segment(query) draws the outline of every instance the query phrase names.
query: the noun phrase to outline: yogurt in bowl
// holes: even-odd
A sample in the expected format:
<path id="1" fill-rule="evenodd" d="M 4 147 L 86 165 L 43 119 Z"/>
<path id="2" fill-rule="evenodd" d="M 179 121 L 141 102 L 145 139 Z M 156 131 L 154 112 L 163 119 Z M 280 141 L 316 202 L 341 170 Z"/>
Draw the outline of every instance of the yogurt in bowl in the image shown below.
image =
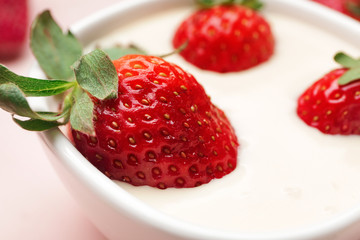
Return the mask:
<path id="1" fill-rule="evenodd" d="M 353 240 L 360 235 L 352 226 L 359 224 L 360 214 L 360 174 L 359 148 L 360 140 L 357 136 L 336 136 L 324 135 L 303 123 L 296 115 L 296 98 L 314 81 L 337 66 L 331 59 L 339 49 L 354 56 L 360 56 L 360 48 L 356 44 L 360 39 L 360 25 L 353 20 L 308 1 L 268 0 L 263 13 L 271 25 L 276 39 L 276 53 L 269 61 L 253 69 L 238 73 L 220 74 L 199 70 L 176 55 L 166 58 L 194 75 L 204 87 L 214 103 L 225 111 L 237 133 L 241 146 L 236 170 L 229 175 L 193 189 L 170 189 L 162 190 L 146 187 L 136 187 L 123 183 L 112 181 L 98 171 L 79 153 L 58 129 L 41 133 L 41 137 L 52 153 L 54 166 L 67 187 L 84 208 L 91 219 L 110 240 L 122 238 L 122 228 L 134 229 L 131 239 L 157 238 L 162 239 L 329 239 Z M 137 0 L 124 2 L 87 19 L 71 28 L 73 32 L 90 50 L 96 45 L 107 47 L 117 43 L 135 43 L 154 55 L 171 51 L 171 38 L 177 26 L 195 8 L 193 1 Z"/>

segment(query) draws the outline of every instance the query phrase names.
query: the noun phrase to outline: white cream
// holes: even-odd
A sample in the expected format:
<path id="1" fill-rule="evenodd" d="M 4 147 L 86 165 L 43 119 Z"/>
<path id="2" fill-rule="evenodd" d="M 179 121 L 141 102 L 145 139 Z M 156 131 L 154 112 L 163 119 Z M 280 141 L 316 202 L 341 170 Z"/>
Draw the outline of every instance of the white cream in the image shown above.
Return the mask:
<path id="1" fill-rule="evenodd" d="M 204 87 L 214 102 L 224 110 L 234 126 L 241 145 L 239 150 L 238 167 L 234 172 L 223 178 L 215 180 L 198 188 L 161 190 L 147 187 L 135 187 L 120 182 L 119 185 L 138 198 L 162 212 L 193 223 L 225 230 L 261 232 L 290 229 L 321 222 L 344 212 L 360 202 L 360 136 L 336 136 L 324 135 L 317 130 L 306 125 L 298 118 L 295 111 L 297 98 L 310 84 L 324 74 L 337 66 L 331 59 L 337 51 L 344 51 L 354 56 L 360 56 L 360 50 L 340 38 L 308 24 L 287 16 L 267 12 L 266 17 L 271 23 L 276 40 L 276 53 L 267 63 L 247 71 L 229 74 L 220 74 L 200 70 L 186 62 L 180 56 L 172 56 L 166 59 L 176 63 L 194 75 Z M 193 9 L 181 8 L 145 17 L 116 31 L 97 42 L 103 46 L 119 43 L 134 43 L 151 53 L 158 55 L 172 51 L 171 39 L 176 27 Z"/>

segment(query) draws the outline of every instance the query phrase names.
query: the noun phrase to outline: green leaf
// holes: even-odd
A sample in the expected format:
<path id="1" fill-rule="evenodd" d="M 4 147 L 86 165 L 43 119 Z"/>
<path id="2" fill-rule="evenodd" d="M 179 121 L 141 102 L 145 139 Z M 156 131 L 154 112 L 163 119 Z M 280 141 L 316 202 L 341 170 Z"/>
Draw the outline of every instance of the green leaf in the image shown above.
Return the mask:
<path id="1" fill-rule="evenodd" d="M 70 123 L 72 128 L 78 131 L 89 134 L 90 135 L 95 135 L 95 133 L 93 121 L 93 111 L 94 105 L 91 99 L 86 92 L 85 93 L 82 89 L 78 89 L 77 93 L 75 94 L 74 95 L 75 102 L 71 110 L 70 119 Z"/>
<path id="2" fill-rule="evenodd" d="M 349 56 L 342 52 L 339 52 L 334 56 L 334 60 L 338 63 L 344 67 L 349 68 L 360 67 L 360 61 L 353 58 Z"/>
<path id="3" fill-rule="evenodd" d="M 238 5 L 242 5 L 253 9 L 254 10 L 260 10 L 263 6 L 262 2 L 258 0 L 196 0 L 197 3 L 201 6 L 207 8 L 219 5 L 233 5 L 231 4 Z"/>
<path id="4" fill-rule="evenodd" d="M 15 84 L 11 83 L 0 84 L 0 108 L 12 114 L 25 117 L 47 121 L 56 121 L 62 118 L 64 114 L 53 112 L 34 112 L 31 108 L 24 94 Z"/>
<path id="5" fill-rule="evenodd" d="M 9 70 L 4 66 L 0 64 L 0 84 L 9 83 L 14 83 L 23 91 L 26 96 L 49 96 L 56 95 L 62 93 L 72 87 L 77 83 L 74 82 L 70 82 L 62 80 L 47 80 L 31 78 L 20 76 L 14 73 Z"/>
<path id="6" fill-rule="evenodd" d="M 49 11 L 45 11 L 37 17 L 33 23 L 31 28 L 30 45 L 35 56 L 41 67 L 47 76 L 52 79 L 71 79 L 73 76 L 73 72 L 70 67 L 82 54 L 82 47 L 80 43 L 71 32 L 64 34 L 59 26 L 53 19 Z"/>
<path id="7" fill-rule="evenodd" d="M 21 127 L 26 130 L 33 131 L 42 131 L 50 129 L 64 124 L 56 121 L 46 121 L 37 119 L 23 120 L 18 119 L 14 117 L 13 116 L 13 120 Z"/>
<path id="8" fill-rule="evenodd" d="M 110 59 L 102 50 L 97 49 L 85 55 L 74 65 L 74 69 L 77 81 L 82 88 L 88 92 L 93 96 L 101 100 L 111 98 L 116 98 L 118 91 L 118 76 L 115 67 Z"/>
<path id="9" fill-rule="evenodd" d="M 346 2 L 345 5 L 346 9 L 351 12 L 354 16 L 359 17 L 360 15 L 360 3 L 358 2 L 359 3 L 348 1 L 344 1 Z"/>
<path id="10" fill-rule="evenodd" d="M 131 46 L 124 47 L 120 46 L 116 46 L 111 48 L 103 49 L 104 52 L 109 56 L 111 60 L 116 60 L 123 56 L 131 54 L 139 54 L 146 55 L 145 51 L 133 45 L 129 45 Z"/>
<path id="11" fill-rule="evenodd" d="M 258 0 L 242 0 L 242 2 L 240 4 L 244 6 L 248 7 L 254 10 L 259 10 L 263 7 L 263 3 Z"/>
<path id="12" fill-rule="evenodd" d="M 358 67 L 359 68 L 354 68 L 350 69 L 341 76 L 338 80 L 338 84 L 341 85 L 345 85 L 353 81 L 358 80 L 360 79 L 360 68 Z"/>
<path id="13" fill-rule="evenodd" d="M 36 113 L 32 111 L 24 94 L 15 84 L 11 83 L 0 84 L 0 107 L 4 110 L 17 115 L 32 118 L 38 118 Z"/>
<path id="14" fill-rule="evenodd" d="M 209 8 L 217 5 L 232 4 L 234 3 L 234 0 L 196 0 L 197 3 L 201 6 L 207 8 Z"/>

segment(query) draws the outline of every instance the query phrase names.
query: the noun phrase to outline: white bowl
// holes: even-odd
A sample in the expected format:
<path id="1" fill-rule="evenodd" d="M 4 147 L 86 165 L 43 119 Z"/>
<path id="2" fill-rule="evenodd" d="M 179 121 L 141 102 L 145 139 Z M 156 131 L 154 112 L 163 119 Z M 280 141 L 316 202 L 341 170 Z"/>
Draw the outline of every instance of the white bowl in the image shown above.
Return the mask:
<path id="1" fill-rule="evenodd" d="M 349 211 L 325 222 L 305 228 L 301 228 L 291 231 L 285 231 L 269 233 L 248 233 L 218 230 L 211 228 L 203 227 L 184 221 L 176 219 L 149 206 L 123 189 L 92 166 L 75 148 L 59 129 L 53 129 L 40 134 L 55 169 L 63 183 L 85 211 L 91 220 L 108 239 L 192 239 L 255 240 L 316 239 L 328 239 L 349 240 L 358 239 L 360 235 L 360 204 Z M 166 10 L 178 6 L 193 5 L 193 0 L 134 0 L 130 1 L 124 1 L 87 18 L 71 27 L 72 32 L 86 45 L 116 29 L 148 14 Z M 274 12 L 287 15 L 306 21 L 335 35 L 341 36 L 353 45 L 358 44 L 360 40 L 360 24 L 352 19 L 308 1 L 300 0 L 267 0 L 265 11 Z M 31 76 L 41 76 L 42 74 L 38 68 L 33 69 Z M 124 232 L 132 234 L 124 236 Z M 41 99 L 40 104 L 44 104 Z"/>

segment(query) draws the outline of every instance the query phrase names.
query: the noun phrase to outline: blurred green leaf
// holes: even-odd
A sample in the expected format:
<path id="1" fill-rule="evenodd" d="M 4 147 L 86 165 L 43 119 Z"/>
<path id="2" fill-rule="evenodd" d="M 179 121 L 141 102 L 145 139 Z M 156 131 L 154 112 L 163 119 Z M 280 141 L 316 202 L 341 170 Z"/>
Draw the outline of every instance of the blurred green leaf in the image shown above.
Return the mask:
<path id="1" fill-rule="evenodd" d="M 73 72 L 70 67 L 82 54 L 82 47 L 80 43 L 69 30 L 68 34 L 64 34 L 59 26 L 52 17 L 48 9 L 38 16 L 33 23 L 31 29 L 30 46 L 39 64 L 47 76 L 52 79 L 61 79 L 68 80 L 73 77 Z"/>

